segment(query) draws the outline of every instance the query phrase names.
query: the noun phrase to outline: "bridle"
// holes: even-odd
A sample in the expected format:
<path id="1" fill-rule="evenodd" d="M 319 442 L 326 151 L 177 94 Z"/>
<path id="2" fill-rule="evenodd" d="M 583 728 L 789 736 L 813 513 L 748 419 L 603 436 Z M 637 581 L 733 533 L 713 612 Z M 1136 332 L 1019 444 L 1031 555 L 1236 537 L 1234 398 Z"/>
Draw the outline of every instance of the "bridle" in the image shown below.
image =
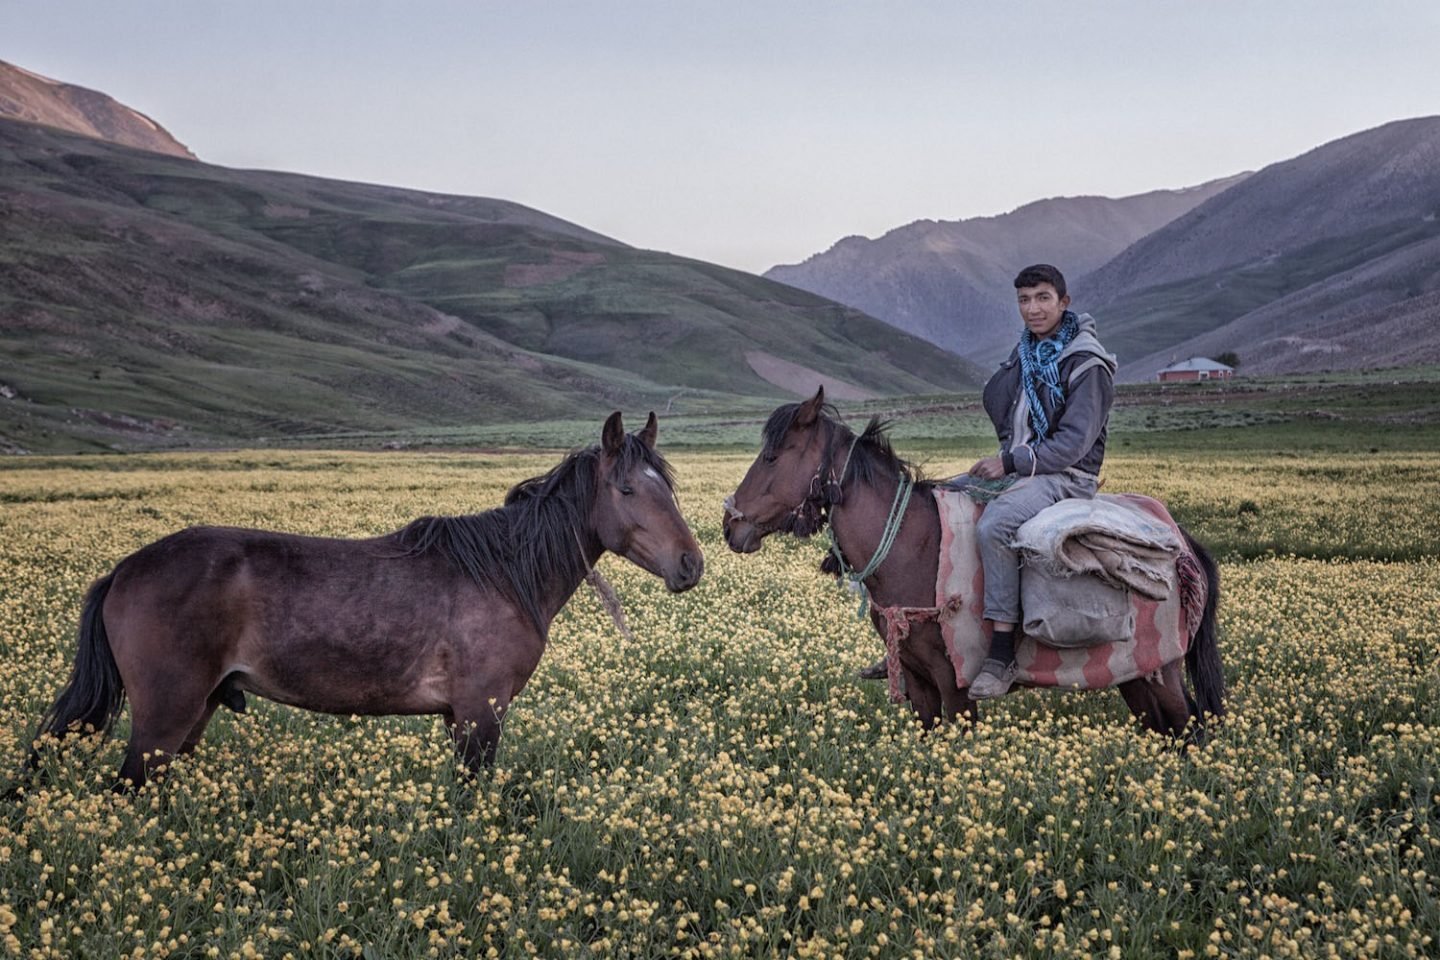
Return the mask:
<path id="1" fill-rule="evenodd" d="M 836 435 L 836 425 L 826 420 L 827 436 L 825 449 L 815 473 L 810 480 L 805 498 L 791 510 L 772 523 L 762 523 L 747 517 L 736 505 L 733 492 L 725 498 L 723 505 L 727 521 L 748 520 L 762 536 L 777 532 L 786 532 L 801 536 L 810 536 L 824 528 L 828 522 L 830 509 L 844 501 L 843 486 L 854 451 L 861 437 L 861 433 L 855 433 L 838 475 L 834 469 L 834 439 Z"/>
<path id="2" fill-rule="evenodd" d="M 843 484 L 855 449 L 862 435 L 855 434 L 838 477 L 833 470 L 833 441 L 836 431 L 831 423 L 820 465 L 810 482 L 806 498 L 777 522 L 766 525 L 750 520 L 762 537 L 773 532 L 786 532 L 801 536 L 810 536 L 824 528 L 829 521 L 832 508 L 843 502 Z M 898 537 L 915 483 L 914 477 L 902 469 L 899 476 L 895 494 L 878 543 L 868 562 L 859 569 L 848 565 L 831 526 L 828 555 L 821 569 L 835 574 L 840 585 L 852 584 L 861 594 L 858 616 L 863 618 L 870 604 L 869 591 L 864 584 L 883 564 Z M 735 505 L 733 494 L 724 503 L 727 522 L 746 517 Z"/>
<path id="3" fill-rule="evenodd" d="M 835 575 L 839 585 L 857 590 L 861 596 L 856 618 L 863 619 L 869 611 L 877 614 L 884 625 L 888 690 L 891 699 L 897 702 L 904 698 L 899 646 L 909 636 L 913 625 L 952 616 L 963 604 L 963 596 L 957 595 L 934 607 L 873 605 L 866 581 L 883 565 L 898 537 L 917 480 L 909 471 L 901 468 L 894 497 L 877 545 L 868 562 L 859 570 L 848 564 L 837 542 L 833 525 L 829 531 L 830 544 L 820 570 Z M 827 420 L 826 447 L 820 463 L 810 481 L 805 499 L 774 523 L 765 524 L 750 520 L 761 536 L 774 532 L 787 532 L 802 536 L 812 535 L 828 525 L 832 508 L 844 502 L 843 486 L 856 447 L 863 434 L 855 433 L 838 476 L 833 469 L 835 425 Z M 730 494 L 724 501 L 725 523 L 747 519 Z"/>

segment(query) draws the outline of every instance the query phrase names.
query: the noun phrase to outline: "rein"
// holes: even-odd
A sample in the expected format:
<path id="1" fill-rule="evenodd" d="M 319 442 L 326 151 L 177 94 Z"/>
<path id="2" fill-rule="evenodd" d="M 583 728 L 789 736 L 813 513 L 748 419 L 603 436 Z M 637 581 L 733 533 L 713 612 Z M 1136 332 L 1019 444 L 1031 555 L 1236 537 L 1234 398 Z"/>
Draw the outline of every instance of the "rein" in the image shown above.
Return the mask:
<path id="1" fill-rule="evenodd" d="M 842 489 L 854 452 L 862 435 L 856 432 L 838 476 L 829 465 L 834 461 L 828 443 L 826 454 L 811 481 L 807 498 L 775 524 L 760 524 L 750 520 L 763 533 L 787 530 L 805 521 L 806 511 L 813 508 L 820 526 L 828 524 L 829 552 L 838 565 L 838 581 L 843 589 L 852 584 L 858 587 L 862 597 L 856 618 L 863 619 L 872 608 L 883 619 L 889 696 L 897 702 L 904 698 L 899 648 L 909 636 L 913 626 L 928 622 L 939 622 L 954 615 L 963 605 L 963 598 L 957 595 L 936 606 L 887 606 L 872 602 L 865 580 L 877 572 L 886 560 L 898 537 L 916 482 L 901 470 L 895 495 L 875 551 L 862 569 L 851 568 L 839 547 L 829 515 L 831 509 L 843 500 Z M 730 494 L 724 501 L 724 512 L 731 521 L 747 519 Z"/>
<path id="2" fill-rule="evenodd" d="M 736 506 L 734 494 L 728 495 L 722 503 L 728 520 L 749 520 L 762 535 L 778 532 L 790 532 L 805 536 L 812 535 L 828 522 L 828 510 L 842 499 L 841 489 L 860 436 L 857 432 L 852 441 L 838 477 L 833 470 L 833 456 L 827 441 L 825 455 L 809 483 L 806 497 L 790 511 L 774 522 L 764 523 L 750 519 Z M 813 523 L 813 529 L 803 529 Z"/>
<path id="3" fill-rule="evenodd" d="M 870 605 L 870 594 L 863 582 L 876 572 L 886 559 L 898 536 L 915 483 L 902 472 L 899 478 L 896 493 L 875 551 L 866 565 L 858 571 L 848 566 L 836 540 L 833 523 L 829 527 L 830 551 L 839 565 L 839 580 L 860 586 L 861 600 L 856 619 L 863 619 Z"/>
<path id="4" fill-rule="evenodd" d="M 856 618 L 863 619 L 870 607 L 870 595 L 864 581 L 875 573 L 885 561 L 897 538 L 914 488 L 914 482 L 903 470 L 899 473 L 897 489 L 876 550 L 864 567 L 858 570 L 849 566 L 838 544 L 829 515 L 834 506 L 843 500 L 843 487 L 854 453 L 863 434 L 856 432 L 853 437 L 838 475 L 833 471 L 833 453 L 828 441 L 825 454 L 809 484 L 809 492 L 805 499 L 776 523 L 762 524 L 751 521 L 763 533 L 789 530 L 797 533 L 812 522 L 815 528 L 802 534 L 806 535 L 828 525 L 829 551 L 838 564 L 838 581 L 843 589 L 846 584 L 854 584 L 862 595 Z M 733 493 L 724 500 L 724 510 L 731 520 L 746 519 L 745 514 L 735 505 Z"/>

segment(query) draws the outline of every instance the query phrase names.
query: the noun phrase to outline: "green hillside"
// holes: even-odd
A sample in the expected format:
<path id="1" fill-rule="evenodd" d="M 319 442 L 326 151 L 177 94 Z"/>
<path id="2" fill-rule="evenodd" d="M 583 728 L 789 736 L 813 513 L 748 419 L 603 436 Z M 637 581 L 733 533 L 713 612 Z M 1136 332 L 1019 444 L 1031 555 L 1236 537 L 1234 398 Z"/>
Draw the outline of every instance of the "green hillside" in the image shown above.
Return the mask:
<path id="1" fill-rule="evenodd" d="M 869 396 L 973 388 L 979 376 L 965 361 L 854 310 L 758 277 L 679 257 L 633 249 L 563 220 L 505 201 L 457 197 L 269 172 L 237 171 L 124 148 L 13 120 L 0 123 L 0 395 L 0 445 L 34 450 L 225 443 L 271 436 L 324 436 L 347 432 L 392 432 L 592 414 L 598 407 L 671 407 L 677 412 L 751 406 L 813 389 L 815 378 L 840 381 Z M 758 375 L 747 360 L 757 355 L 800 366 L 808 372 L 778 386 Z"/>

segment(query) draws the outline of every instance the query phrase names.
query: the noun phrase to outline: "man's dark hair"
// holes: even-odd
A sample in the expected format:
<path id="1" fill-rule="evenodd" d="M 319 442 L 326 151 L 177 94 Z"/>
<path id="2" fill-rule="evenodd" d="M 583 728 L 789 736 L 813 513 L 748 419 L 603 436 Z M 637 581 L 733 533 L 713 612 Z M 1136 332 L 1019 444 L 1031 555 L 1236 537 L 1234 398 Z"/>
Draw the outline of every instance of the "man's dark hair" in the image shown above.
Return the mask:
<path id="1" fill-rule="evenodd" d="M 1014 287 L 1018 290 L 1023 288 L 1034 287 L 1047 282 L 1053 286 L 1058 297 L 1062 299 L 1067 295 L 1067 289 L 1064 277 L 1056 267 L 1048 264 L 1036 264 L 1024 268 L 1016 277 L 1014 281 Z"/>

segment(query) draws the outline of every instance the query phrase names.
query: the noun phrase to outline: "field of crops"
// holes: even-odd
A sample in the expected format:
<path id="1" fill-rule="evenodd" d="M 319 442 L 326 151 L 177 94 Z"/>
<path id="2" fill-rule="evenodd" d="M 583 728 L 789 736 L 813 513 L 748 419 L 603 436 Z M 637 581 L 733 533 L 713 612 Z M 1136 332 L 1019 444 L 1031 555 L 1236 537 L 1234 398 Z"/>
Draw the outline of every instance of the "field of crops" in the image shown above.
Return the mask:
<path id="1" fill-rule="evenodd" d="M 1117 695 L 1021 692 L 986 710 L 981 725 L 924 737 L 879 686 L 852 679 L 881 649 L 852 600 L 817 574 L 820 544 L 774 539 L 754 557 L 732 556 L 720 541 L 719 502 L 743 474 L 748 455 L 678 452 L 681 504 L 708 553 L 705 579 L 684 596 L 612 556 L 601 565 L 622 596 L 636 639 L 626 640 L 584 586 L 556 623 L 545 660 L 509 715 L 495 772 L 467 785 L 438 719 L 330 717 L 254 701 L 247 715 L 220 712 L 196 755 L 135 797 L 110 793 L 126 735 L 46 753 L 47 781 L 0 806 L 0 953 L 39 957 L 468 956 L 1425 957 L 1440 947 L 1440 455 L 1111 454 L 1105 488 L 1158 494 L 1222 560 L 1221 642 L 1233 713 L 1208 746 L 1182 755 L 1134 726 Z M 19 766 L 37 721 L 68 673 L 80 600 L 88 584 L 134 548 L 190 523 L 225 523 L 349 537 L 388 531 L 421 514 L 471 512 L 497 505 L 509 484 L 549 468 L 555 455 L 222 453 L 0 461 L 0 774 Z M 978 449 L 931 461 L 935 474 L 967 465 Z"/>

